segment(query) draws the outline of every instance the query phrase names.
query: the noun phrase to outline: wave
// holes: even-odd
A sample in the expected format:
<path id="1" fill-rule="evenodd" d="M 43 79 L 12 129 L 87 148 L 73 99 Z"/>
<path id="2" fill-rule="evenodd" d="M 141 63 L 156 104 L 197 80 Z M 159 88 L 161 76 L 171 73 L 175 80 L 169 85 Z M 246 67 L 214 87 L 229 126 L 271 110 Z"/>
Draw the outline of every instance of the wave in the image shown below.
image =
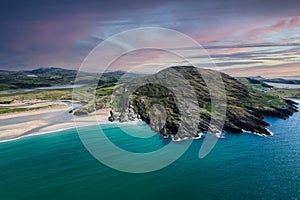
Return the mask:
<path id="1" fill-rule="evenodd" d="M 116 121 L 112 122 L 106 121 L 99 122 L 94 124 L 80 125 L 77 126 L 75 122 L 74 125 L 74 127 L 69 127 L 58 129 L 53 130 L 49 131 L 40 132 L 32 133 L 28 134 L 13 138 L 8 139 L 0 140 L 0 143 L 10 142 L 20 140 L 29 137 L 37 136 L 42 135 L 58 132 L 67 130 L 74 129 L 76 130 L 78 128 L 94 126 L 99 125 L 119 125 L 117 126 L 124 125 L 135 125 L 143 121 L 139 120 L 135 120 L 137 121 L 120 122 Z"/>
<path id="2" fill-rule="evenodd" d="M 48 134 L 56 132 L 58 132 L 66 130 L 75 129 L 75 127 L 70 127 L 66 128 L 59 129 L 48 131 L 42 132 L 32 133 L 28 134 L 13 138 L 8 139 L 0 140 L 0 143 L 2 143 L 14 141 L 23 139 L 28 137 L 37 136 L 41 135 Z"/>
<path id="3" fill-rule="evenodd" d="M 242 129 L 243 133 L 247 133 L 257 135 L 263 137 L 275 136 L 274 135 L 274 133 L 267 128 L 266 129 L 269 133 L 271 135 L 261 134 L 256 132 L 246 131 Z"/>

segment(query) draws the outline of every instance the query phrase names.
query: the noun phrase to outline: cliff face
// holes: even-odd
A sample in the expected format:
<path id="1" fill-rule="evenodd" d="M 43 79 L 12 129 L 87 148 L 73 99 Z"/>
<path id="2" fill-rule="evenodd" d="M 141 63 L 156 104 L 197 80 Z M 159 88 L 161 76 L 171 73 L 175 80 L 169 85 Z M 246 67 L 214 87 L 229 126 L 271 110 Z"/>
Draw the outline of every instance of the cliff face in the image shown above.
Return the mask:
<path id="1" fill-rule="evenodd" d="M 202 76 L 211 77 L 213 80 L 214 73 L 212 70 L 202 69 L 198 69 L 189 66 L 181 67 L 174 67 L 166 69 L 156 74 L 146 77 L 138 78 L 126 84 L 118 89 L 113 95 L 114 102 L 113 109 L 123 114 L 120 116 L 125 116 L 129 113 L 135 113 L 144 121 L 149 124 L 152 129 L 165 135 L 173 135 L 174 139 L 191 138 L 198 137 L 200 133 L 213 132 L 209 126 L 212 119 L 218 121 L 212 115 L 212 109 L 214 109 L 211 102 L 212 91 L 209 90 Z M 214 129 L 216 133 L 222 130 L 233 133 L 252 132 L 263 135 L 268 135 L 272 134 L 266 128 L 270 125 L 262 120 L 266 116 L 282 118 L 285 119 L 298 110 L 294 102 L 253 90 L 249 89 L 234 78 L 226 74 L 222 73 L 221 74 L 225 88 L 226 96 L 226 115 L 224 125 L 222 119 L 219 126 L 216 122 Z M 178 104 L 178 92 L 181 92 L 184 102 L 183 107 Z M 165 84 L 156 84 L 155 80 L 166 80 Z M 186 85 L 193 87 L 193 93 L 189 93 Z M 176 85 L 177 90 L 170 90 L 170 85 Z M 195 125 L 195 111 L 198 118 Z M 181 116 L 185 116 L 184 120 Z M 132 109 L 129 112 L 128 108 Z"/>

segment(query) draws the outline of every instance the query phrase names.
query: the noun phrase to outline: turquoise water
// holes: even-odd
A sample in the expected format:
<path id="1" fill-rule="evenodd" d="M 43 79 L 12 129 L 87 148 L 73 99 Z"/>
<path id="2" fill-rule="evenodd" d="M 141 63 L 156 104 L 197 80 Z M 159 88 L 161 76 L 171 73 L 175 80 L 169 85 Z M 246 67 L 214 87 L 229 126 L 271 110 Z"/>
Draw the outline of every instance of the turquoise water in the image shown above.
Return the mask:
<path id="1" fill-rule="evenodd" d="M 227 134 L 225 139 L 220 140 L 210 154 L 202 160 L 197 157 L 202 140 L 195 140 L 187 152 L 178 160 L 169 166 L 158 171 L 144 174 L 132 174 L 116 171 L 100 163 L 89 154 L 82 144 L 76 130 L 68 130 L 53 134 L 49 134 L 25 138 L 18 141 L 0 143 L 0 199 L 102 199 L 229 199 L 300 199 L 300 113 L 296 113 L 286 121 L 279 119 L 269 118 L 265 120 L 272 124 L 270 130 L 276 134 L 272 137 L 261 137 L 250 134 L 237 135 Z M 114 143 L 125 149 L 135 152 L 153 151 L 162 147 L 167 144 L 156 135 L 147 139 L 132 138 L 121 133 L 119 127 L 112 125 L 105 125 L 104 130 Z M 143 124 L 138 124 L 139 130 L 149 131 L 148 127 Z M 85 130 L 93 134 L 94 127 L 86 127 Z M 129 131 L 137 130 L 131 126 L 124 127 Z"/>

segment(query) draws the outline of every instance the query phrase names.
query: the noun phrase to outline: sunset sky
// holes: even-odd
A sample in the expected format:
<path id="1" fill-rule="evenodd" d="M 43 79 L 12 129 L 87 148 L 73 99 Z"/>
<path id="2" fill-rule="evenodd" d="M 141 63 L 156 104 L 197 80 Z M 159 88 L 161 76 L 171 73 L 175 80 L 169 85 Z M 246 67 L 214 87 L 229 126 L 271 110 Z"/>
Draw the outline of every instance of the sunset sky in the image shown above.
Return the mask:
<path id="1" fill-rule="evenodd" d="M 73 0 L 49 1 L 33 0 L 21 1 L 11 0 L 9 1 L 1 1 L 0 12 L 0 69 L 17 70 L 22 70 L 53 66 L 71 69 L 78 69 L 82 61 L 93 48 L 102 41 L 117 33 L 134 28 L 145 27 L 161 27 L 173 29 L 186 34 L 198 41 L 210 54 L 218 69 L 237 76 L 245 76 L 260 75 L 269 77 L 286 76 L 300 76 L 300 0 L 273 1 L 269 0 L 263 1 L 255 0 L 249 1 L 233 0 L 225 1 L 221 0 L 193 1 L 140 1 L 136 0 L 130 1 L 85 1 Z M 197 59 L 197 55 L 192 54 L 193 59 Z M 149 57 L 153 57 L 152 53 Z"/>

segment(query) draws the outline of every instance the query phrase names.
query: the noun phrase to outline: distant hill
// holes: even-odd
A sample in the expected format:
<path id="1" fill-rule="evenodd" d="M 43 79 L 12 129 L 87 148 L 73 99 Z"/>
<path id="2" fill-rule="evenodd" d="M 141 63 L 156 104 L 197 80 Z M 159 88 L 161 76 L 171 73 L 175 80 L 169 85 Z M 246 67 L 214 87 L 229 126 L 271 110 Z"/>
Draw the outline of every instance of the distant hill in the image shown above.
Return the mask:
<path id="1" fill-rule="evenodd" d="M 0 70 L 0 91 L 6 90 L 17 89 L 27 89 L 41 87 L 45 87 L 57 85 L 64 85 L 73 84 L 77 74 L 77 70 L 72 70 L 52 67 L 50 68 L 40 68 L 32 70 L 20 71 L 12 71 Z M 124 80 L 133 78 L 139 75 L 131 73 L 127 73 L 123 71 L 116 71 L 114 72 L 110 72 L 104 73 L 98 83 L 99 85 L 112 84 L 116 82 L 126 73 L 126 77 Z M 81 84 L 87 84 L 91 82 L 95 83 L 100 78 L 96 74 L 85 72 L 81 73 L 81 77 L 78 78 L 76 83 Z"/>
<path id="2" fill-rule="evenodd" d="M 289 84 L 298 84 L 296 85 L 300 84 L 300 80 L 295 80 L 289 79 L 291 80 L 287 79 L 279 78 L 274 78 L 272 79 L 266 79 L 263 81 L 268 82 L 274 83 Z"/>
<path id="3" fill-rule="evenodd" d="M 255 77 L 248 77 L 247 79 L 252 83 L 259 83 L 268 82 L 273 83 L 290 84 L 298 84 L 296 85 L 300 84 L 300 80 L 296 80 L 283 78 L 273 78 L 269 79 L 261 77 L 262 76 L 259 76 Z"/>
<path id="4" fill-rule="evenodd" d="M 39 68 L 41 69 L 37 69 L 28 71 L 0 71 L 0 90 L 19 89 L 31 88 L 40 87 L 45 87 L 55 85 L 64 84 L 72 84 L 73 79 L 76 75 L 76 71 L 74 70 L 69 70 L 57 68 Z"/>

